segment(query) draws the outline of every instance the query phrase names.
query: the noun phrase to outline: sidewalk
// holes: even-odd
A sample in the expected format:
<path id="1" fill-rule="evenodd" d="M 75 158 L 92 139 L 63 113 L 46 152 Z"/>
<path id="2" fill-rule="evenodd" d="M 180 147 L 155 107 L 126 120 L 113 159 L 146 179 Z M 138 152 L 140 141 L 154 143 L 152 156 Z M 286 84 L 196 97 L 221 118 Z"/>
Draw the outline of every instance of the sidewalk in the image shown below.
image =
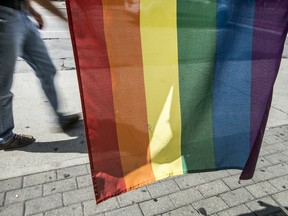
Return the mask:
<path id="1" fill-rule="evenodd" d="M 281 216 L 285 215 L 274 201 L 272 197 L 284 206 L 288 207 L 288 125 L 267 129 L 255 176 L 252 180 L 238 182 L 239 171 L 231 170 L 193 174 L 170 178 L 127 193 L 96 205 L 91 179 L 89 164 L 84 164 L 27 175 L 0 181 L 0 216 L 20 216 L 24 215 L 43 216 L 73 216 L 86 216 L 90 215 L 107 216 L 138 216 L 161 215 L 165 216 L 172 215 L 211 215 L 215 216 L 258 215 Z"/>
<path id="2" fill-rule="evenodd" d="M 234 170 L 228 170 L 187 175 L 169 178 L 146 186 L 111 199 L 97 205 L 94 196 L 82 121 L 68 134 L 61 133 L 51 116 L 53 116 L 47 105 L 47 101 L 40 88 L 39 82 L 29 67 L 22 60 L 18 60 L 13 88 L 14 96 L 15 130 L 24 133 L 33 134 L 37 139 L 36 144 L 14 151 L 0 151 L 0 216 L 86 216 L 90 215 L 107 216 L 113 215 L 122 216 L 178 215 L 247 216 L 253 215 L 266 216 L 284 216 L 275 200 L 288 208 L 288 91 L 287 87 L 288 79 L 288 41 L 287 39 L 281 67 L 275 88 L 271 110 L 262 148 L 255 175 L 252 180 L 238 182 L 240 171 Z M 59 87 L 63 110 L 80 112 L 81 108 L 71 44 L 67 25 L 45 11 L 40 10 L 47 21 L 46 28 L 42 35 L 54 62 L 59 71 L 57 78 L 57 86 Z M 65 10 L 65 2 L 55 2 L 58 8 Z"/>

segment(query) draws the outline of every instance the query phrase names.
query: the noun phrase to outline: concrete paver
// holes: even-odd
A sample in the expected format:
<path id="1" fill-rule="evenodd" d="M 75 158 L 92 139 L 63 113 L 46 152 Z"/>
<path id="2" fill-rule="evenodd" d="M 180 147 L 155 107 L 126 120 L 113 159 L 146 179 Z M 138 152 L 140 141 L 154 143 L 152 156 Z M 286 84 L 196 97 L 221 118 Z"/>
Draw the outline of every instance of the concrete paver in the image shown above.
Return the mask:
<path id="1" fill-rule="evenodd" d="M 176 182 L 182 190 L 185 189 L 195 186 L 200 185 L 207 182 L 205 180 L 200 174 L 194 174 L 192 175 L 183 175 L 179 177 L 176 177 L 175 180 Z"/>
<path id="2" fill-rule="evenodd" d="M 147 189 L 147 187 L 141 187 L 141 188 L 134 190 L 130 191 L 132 192 L 122 194 L 117 197 L 119 204 L 122 207 L 134 204 L 135 203 L 139 203 L 152 199 L 152 198 L 150 194 Z"/>
<path id="3" fill-rule="evenodd" d="M 56 171 L 54 170 L 51 171 L 42 173 L 38 173 L 27 176 L 24 176 L 23 181 L 23 187 L 26 187 L 41 184 L 53 181 L 56 181 Z"/>
<path id="4" fill-rule="evenodd" d="M 52 195 L 49 196 L 38 198 L 33 199 L 25 202 L 25 214 L 32 214 L 39 213 L 47 211 L 58 208 L 63 206 L 62 197 L 60 193 Z"/>
<path id="5" fill-rule="evenodd" d="M 254 197 L 259 198 L 267 196 L 270 194 L 273 194 L 278 192 L 279 190 L 270 183 L 267 181 L 263 181 L 265 182 L 262 182 L 245 187 Z"/>
<path id="6" fill-rule="evenodd" d="M 76 179 L 74 178 L 70 178 L 72 179 L 67 179 L 53 182 L 47 183 L 43 185 L 43 195 L 45 196 L 53 194 L 77 189 Z"/>
<path id="7" fill-rule="evenodd" d="M 28 187 L 17 190 L 10 191 L 6 193 L 5 204 L 5 205 L 8 204 L 19 202 L 21 202 L 39 197 L 43 196 L 42 195 L 42 185 L 35 185 L 37 186 Z"/>
<path id="8" fill-rule="evenodd" d="M 195 188 L 191 188 L 174 193 L 169 195 L 173 203 L 177 208 L 182 207 L 200 200 L 204 199 L 204 198 L 200 191 L 196 189 L 196 186 Z"/>
<path id="9" fill-rule="evenodd" d="M 224 192 L 229 191 L 229 187 L 221 180 L 217 180 L 212 182 L 211 182 L 198 186 L 197 187 L 197 188 L 204 197 L 210 197 L 215 195 L 220 194 Z"/>
<path id="10" fill-rule="evenodd" d="M 176 209 L 167 213 L 161 215 L 164 216 L 180 216 L 178 215 L 185 216 L 199 216 L 199 213 L 190 205 L 189 205 L 179 208 Z"/>
<path id="11" fill-rule="evenodd" d="M 147 188 L 152 197 L 155 198 L 163 196 L 169 194 L 179 191 L 180 191 L 180 189 L 176 183 L 173 179 L 167 181 L 156 183 L 158 184 L 152 184 L 147 186 Z"/>
<path id="12" fill-rule="evenodd" d="M 245 188 L 240 188 L 220 195 L 220 196 L 225 202 L 229 207 L 233 207 L 247 202 L 253 200 L 254 200 L 253 194 L 252 196 Z"/>
<path id="13" fill-rule="evenodd" d="M 122 208 L 112 211 L 106 213 L 105 216 L 125 216 L 130 215 L 137 216 L 141 216 L 143 215 L 141 209 L 140 210 L 139 205 L 133 205 L 129 206 Z"/>
<path id="14" fill-rule="evenodd" d="M 74 204 L 63 208 L 51 210 L 52 211 L 47 211 L 45 214 L 45 216 L 54 216 L 58 215 L 65 216 L 82 216 L 83 214 L 81 203 L 77 203 L 79 204 Z"/>
<path id="15" fill-rule="evenodd" d="M 155 198 L 151 200 L 140 203 L 141 210 L 142 210 L 144 215 L 148 216 L 159 215 L 168 211 L 170 211 L 174 209 L 175 207 L 170 197 L 168 196 L 163 196 L 165 197 Z"/>
<path id="16" fill-rule="evenodd" d="M 24 214 L 24 203 L 16 203 L 12 204 L 6 205 L 3 207 L 1 207 L 0 212 L 0 216 L 6 216 L 10 215 L 17 216 L 23 216 Z"/>
<path id="17" fill-rule="evenodd" d="M 218 212 L 228 208 L 228 206 L 220 197 L 216 196 L 205 199 L 201 200 L 195 203 L 192 203 L 192 206 L 197 210 L 200 212 L 204 212 L 202 213 L 204 216 L 206 212 L 206 215 L 210 215 Z"/>
<path id="18" fill-rule="evenodd" d="M 239 205 L 235 207 L 225 210 L 216 214 L 218 214 L 218 216 L 223 216 L 240 215 L 251 216 L 255 216 L 248 207 L 243 204 L 244 205 Z"/>

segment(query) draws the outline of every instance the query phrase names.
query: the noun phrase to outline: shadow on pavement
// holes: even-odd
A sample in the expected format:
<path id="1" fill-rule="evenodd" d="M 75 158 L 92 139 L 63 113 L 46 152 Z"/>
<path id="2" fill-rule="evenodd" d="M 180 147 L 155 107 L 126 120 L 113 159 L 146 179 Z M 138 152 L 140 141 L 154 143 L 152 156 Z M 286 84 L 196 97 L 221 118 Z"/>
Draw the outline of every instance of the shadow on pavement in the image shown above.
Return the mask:
<path id="1" fill-rule="evenodd" d="M 85 135 L 84 131 L 83 120 L 80 120 L 71 130 L 67 131 L 64 132 L 71 137 L 72 138 L 70 138 L 66 140 L 53 141 L 49 142 L 37 142 L 37 139 L 34 144 L 21 148 L 17 149 L 18 151 L 35 152 L 41 152 L 45 153 L 49 152 L 54 153 L 87 153 L 87 149 L 85 139 Z M 56 133 L 62 133 L 63 131 L 59 129 L 55 130 L 53 130 L 55 134 Z"/>
<path id="2" fill-rule="evenodd" d="M 274 215 L 282 215 L 279 213 L 283 213 L 283 215 L 286 215 L 281 209 L 280 207 L 271 205 L 262 201 L 258 201 L 259 206 L 263 207 L 265 208 L 257 211 L 252 212 L 255 214 L 248 213 L 246 214 L 241 214 L 238 216 L 245 216 L 260 215 L 264 215 L 262 216 L 267 215 L 271 216 Z M 287 209 L 288 211 L 288 207 L 284 207 Z"/>
<path id="3" fill-rule="evenodd" d="M 240 216 L 252 216 L 259 215 L 264 216 L 283 215 L 283 216 L 286 215 L 281 209 L 280 207 L 271 205 L 262 201 L 258 201 L 259 206 L 264 207 L 263 209 L 256 211 L 248 213 L 242 214 L 237 215 Z M 205 209 L 205 208 L 202 208 L 202 207 L 197 210 L 198 214 L 204 216 L 208 216 L 208 215 Z M 287 209 L 288 211 L 288 207 L 284 207 Z"/>

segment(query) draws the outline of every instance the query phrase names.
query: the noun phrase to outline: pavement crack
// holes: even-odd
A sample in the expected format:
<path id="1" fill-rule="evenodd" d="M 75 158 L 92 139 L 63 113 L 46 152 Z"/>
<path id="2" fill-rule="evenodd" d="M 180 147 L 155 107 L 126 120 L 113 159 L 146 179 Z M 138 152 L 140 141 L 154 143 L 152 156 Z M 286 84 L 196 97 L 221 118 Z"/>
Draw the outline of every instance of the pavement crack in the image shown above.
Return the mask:
<path id="1" fill-rule="evenodd" d="M 288 115 L 287 112 L 284 111 L 274 106 L 270 106 L 273 108 L 287 115 Z"/>

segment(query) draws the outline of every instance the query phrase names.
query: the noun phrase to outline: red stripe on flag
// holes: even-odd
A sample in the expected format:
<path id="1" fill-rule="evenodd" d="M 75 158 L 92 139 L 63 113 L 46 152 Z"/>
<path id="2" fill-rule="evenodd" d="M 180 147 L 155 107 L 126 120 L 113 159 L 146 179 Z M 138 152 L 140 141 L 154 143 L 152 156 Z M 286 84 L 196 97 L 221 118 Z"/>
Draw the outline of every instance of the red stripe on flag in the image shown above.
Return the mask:
<path id="1" fill-rule="evenodd" d="M 86 135 L 93 179 L 97 202 L 100 202 L 108 198 L 116 195 L 126 190 L 126 186 L 124 181 L 119 152 L 115 119 L 110 68 L 106 46 L 104 31 L 103 15 L 102 0 L 96 0 L 91 1 L 87 0 L 71 0 L 66 2 L 73 14 L 73 18 L 70 13 L 69 19 L 71 31 L 75 35 L 72 35 L 74 50 L 78 50 L 74 54 L 77 67 L 80 88 L 82 99 L 83 112 L 85 123 Z"/>

